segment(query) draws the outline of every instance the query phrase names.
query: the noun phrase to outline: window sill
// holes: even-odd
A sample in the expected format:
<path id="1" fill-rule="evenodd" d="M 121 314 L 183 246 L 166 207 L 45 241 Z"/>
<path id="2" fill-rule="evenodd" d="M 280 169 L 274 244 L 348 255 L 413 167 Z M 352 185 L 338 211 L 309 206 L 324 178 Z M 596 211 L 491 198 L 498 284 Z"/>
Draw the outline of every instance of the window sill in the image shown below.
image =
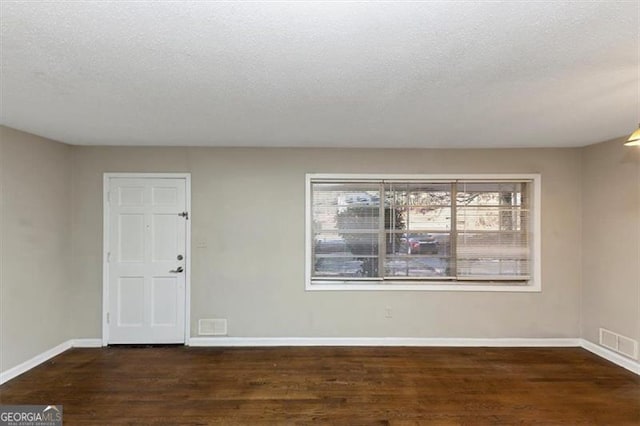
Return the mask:
<path id="1" fill-rule="evenodd" d="M 484 282 L 476 282 L 454 283 L 443 281 L 440 282 L 436 281 L 413 283 L 405 281 L 386 281 L 383 283 L 374 283 L 371 281 L 358 281 L 314 280 L 306 283 L 306 291 L 447 291 L 456 292 L 460 291 L 467 292 L 541 292 L 541 287 L 533 282 L 524 283 L 510 282 L 506 282 L 498 284 L 488 284 Z"/>

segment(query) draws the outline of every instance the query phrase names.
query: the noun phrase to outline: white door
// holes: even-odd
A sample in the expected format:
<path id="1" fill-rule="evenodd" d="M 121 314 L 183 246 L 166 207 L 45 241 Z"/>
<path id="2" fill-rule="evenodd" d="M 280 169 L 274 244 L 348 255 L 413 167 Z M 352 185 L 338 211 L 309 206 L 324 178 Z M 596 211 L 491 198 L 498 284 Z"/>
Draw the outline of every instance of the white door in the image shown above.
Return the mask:
<path id="1" fill-rule="evenodd" d="M 185 298 L 186 238 L 188 214 L 186 214 L 186 178 L 113 178 L 109 180 L 109 243 L 107 259 L 109 271 L 108 286 L 109 307 L 107 317 L 108 343 L 185 343 Z"/>

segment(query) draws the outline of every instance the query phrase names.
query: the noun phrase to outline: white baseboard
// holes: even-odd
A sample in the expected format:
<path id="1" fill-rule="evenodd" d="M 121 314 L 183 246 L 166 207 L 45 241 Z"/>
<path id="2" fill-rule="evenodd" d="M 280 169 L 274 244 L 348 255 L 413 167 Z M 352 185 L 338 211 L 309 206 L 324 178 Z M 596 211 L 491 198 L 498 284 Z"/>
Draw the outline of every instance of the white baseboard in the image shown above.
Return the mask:
<path id="1" fill-rule="evenodd" d="M 54 357 L 74 347 L 81 348 L 94 348 L 102 346 L 102 339 L 71 339 L 60 344 L 24 362 L 1 373 L 0 374 L 0 385 L 28 371 Z"/>
<path id="2" fill-rule="evenodd" d="M 265 347 L 292 346 L 403 346 L 426 347 L 581 347 L 634 373 L 640 375 L 640 363 L 620 355 L 605 348 L 581 338 L 383 338 L 310 338 L 288 337 L 272 338 L 216 337 L 212 338 L 192 337 L 189 344 L 195 347 Z"/>
<path id="3" fill-rule="evenodd" d="M 215 338 L 192 337 L 189 342 L 190 346 L 199 347 L 247 347 L 254 346 L 258 347 L 287 346 L 385 346 L 450 347 L 580 347 L 580 339 L 576 338 L 397 338 L 393 337 L 342 338 L 316 337 L 312 338 L 298 337 L 260 337 L 256 338 L 236 337 L 221 337 Z"/>
<path id="4" fill-rule="evenodd" d="M 98 348 L 103 346 L 102 339 L 98 338 L 97 339 L 89 338 L 83 338 L 81 339 L 73 339 L 72 342 L 72 347 L 77 348 Z"/>
<path id="5" fill-rule="evenodd" d="M 640 376 L 640 362 L 631 359 L 621 355 L 606 348 L 585 339 L 581 339 L 581 347 L 609 361 L 634 373 Z"/>
<path id="6" fill-rule="evenodd" d="M 1 373 L 0 374 L 0 385 L 28 371 L 42 363 L 64 352 L 72 347 L 72 341 L 70 340 L 62 343 L 24 362 Z"/>

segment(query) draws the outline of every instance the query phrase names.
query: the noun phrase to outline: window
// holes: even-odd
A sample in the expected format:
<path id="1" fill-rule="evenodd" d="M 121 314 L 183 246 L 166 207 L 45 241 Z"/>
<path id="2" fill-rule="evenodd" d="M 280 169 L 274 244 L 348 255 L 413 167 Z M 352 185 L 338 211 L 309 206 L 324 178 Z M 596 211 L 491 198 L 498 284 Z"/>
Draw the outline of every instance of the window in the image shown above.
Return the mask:
<path id="1" fill-rule="evenodd" d="M 438 175 L 421 176 L 411 175 L 311 175 L 307 176 L 307 229 L 306 233 L 307 289 L 318 290 L 338 289 L 355 290 L 405 289 L 519 291 L 540 291 L 539 237 L 540 175 L 466 175 L 462 176 Z"/>

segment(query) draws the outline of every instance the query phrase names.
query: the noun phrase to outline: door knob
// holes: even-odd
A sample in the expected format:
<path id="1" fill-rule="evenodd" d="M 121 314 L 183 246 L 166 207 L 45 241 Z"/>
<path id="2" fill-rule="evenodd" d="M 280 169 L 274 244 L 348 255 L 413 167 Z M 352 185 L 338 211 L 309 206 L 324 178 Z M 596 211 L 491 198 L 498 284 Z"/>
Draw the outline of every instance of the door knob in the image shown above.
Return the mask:
<path id="1" fill-rule="evenodd" d="M 168 272 L 173 273 L 180 273 L 184 272 L 184 270 L 182 266 L 177 267 L 175 270 L 171 270 Z"/>

